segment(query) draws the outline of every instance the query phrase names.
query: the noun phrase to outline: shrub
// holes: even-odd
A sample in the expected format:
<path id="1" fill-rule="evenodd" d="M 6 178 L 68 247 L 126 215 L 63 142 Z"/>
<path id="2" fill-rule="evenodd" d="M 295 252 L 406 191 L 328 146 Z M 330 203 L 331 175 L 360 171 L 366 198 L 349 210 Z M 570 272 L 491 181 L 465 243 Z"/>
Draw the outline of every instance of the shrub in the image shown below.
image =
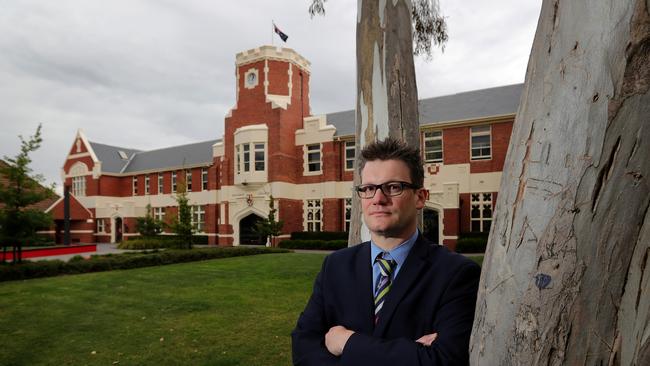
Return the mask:
<path id="1" fill-rule="evenodd" d="M 485 253 L 488 238 L 485 234 L 481 236 L 462 237 L 458 239 L 455 251 L 459 253 Z"/>
<path id="2" fill-rule="evenodd" d="M 141 237 L 121 242 L 118 246 L 119 249 L 142 250 L 148 249 L 169 248 L 177 248 L 181 246 L 180 242 L 176 236 L 174 236 L 170 239 L 162 239 L 162 237 Z"/>
<path id="3" fill-rule="evenodd" d="M 331 240 L 348 240 L 348 232 L 334 232 L 322 231 L 320 232 L 291 232 L 291 240 L 322 240 L 326 241 Z"/>
<path id="4" fill-rule="evenodd" d="M 142 253 L 129 253 L 100 256 L 96 255 L 88 259 L 65 262 L 58 260 L 47 260 L 35 262 L 26 261 L 19 264 L 0 264 L 0 281 L 20 280 L 43 277 L 47 277 L 65 274 L 74 274 L 96 272 L 121 269 L 128 269 L 169 264 L 239 256 L 289 252 L 283 249 L 259 247 L 261 248 L 205 248 L 189 250 L 173 249 L 162 251 L 154 251 Z"/>
<path id="5" fill-rule="evenodd" d="M 290 249 L 302 249 L 325 250 L 336 250 L 344 248 L 348 246 L 347 240 L 283 240 L 277 245 L 281 248 Z"/>

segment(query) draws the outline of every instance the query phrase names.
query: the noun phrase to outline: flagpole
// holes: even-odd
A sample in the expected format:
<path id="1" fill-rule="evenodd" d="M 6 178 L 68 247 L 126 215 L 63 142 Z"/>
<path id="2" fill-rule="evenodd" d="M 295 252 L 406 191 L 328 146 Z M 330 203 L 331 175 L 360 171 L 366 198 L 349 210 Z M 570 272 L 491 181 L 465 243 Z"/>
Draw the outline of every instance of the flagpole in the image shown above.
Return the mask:
<path id="1" fill-rule="evenodd" d="M 274 46 L 274 39 L 273 35 L 274 31 L 274 21 L 272 20 L 271 36 L 272 46 Z"/>

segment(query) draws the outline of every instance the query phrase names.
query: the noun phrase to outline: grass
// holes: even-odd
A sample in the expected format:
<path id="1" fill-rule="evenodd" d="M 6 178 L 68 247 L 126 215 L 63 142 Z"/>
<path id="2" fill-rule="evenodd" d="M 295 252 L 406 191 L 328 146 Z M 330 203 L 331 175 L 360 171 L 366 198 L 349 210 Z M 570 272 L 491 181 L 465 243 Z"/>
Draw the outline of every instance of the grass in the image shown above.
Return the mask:
<path id="1" fill-rule="evenodd" d="M 290 333 L 310 294 L 313 281 L 325 255 L 288 253 L 221 259 L 145 268 L 0 283 L 0 365 L 142 365 L 146 364 L 165 365 L 193 364 L 204 365 L 287 365 L 291 363 Z M 474 257 L 477 262 L 483 257 Z"/>
<path id="2" fill-rule="evenodd" d="M 188 364 L 221 365 L 289 365 L 291 359 L 289 334 L 310 293 L 314 278 L 325 255 L 319 254 L 295 254 L 291 253 L 222 259 L 139 269 L 48 278 L 0 284 L 0 338 L 3 350 L 0 354 L 0 365 L 78 365 L 145 364 L 168 365 Z"/>

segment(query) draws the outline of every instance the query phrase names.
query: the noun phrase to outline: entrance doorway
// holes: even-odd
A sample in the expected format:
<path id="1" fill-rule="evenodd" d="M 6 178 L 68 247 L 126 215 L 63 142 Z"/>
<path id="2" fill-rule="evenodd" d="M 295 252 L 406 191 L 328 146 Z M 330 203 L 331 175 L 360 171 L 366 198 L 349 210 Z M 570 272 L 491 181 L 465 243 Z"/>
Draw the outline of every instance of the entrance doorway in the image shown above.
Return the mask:
<path id="1" fill-rule="evenodd" d="M 254 231 L 256 223 L 264 220 L 259 216 L 253 213 L 252 213 L 247 216 L 241 219 L 239 225 L 240 232 L 239 239 L 239 245 L 266 245 L 266 239 Z"/>
<path id="2" fill-rule="evenodd" d="M 122 241 L 123 225 L 122 218 L 120 217 L 116 217 L 115 220 L 115 243 L 119 243 Z"/>
<path id="3" fill-rule="evenodd" d="M 425 208 L 423 212 L 423 235 L 432 242 L 436 244 L 440 244 L 439 239 L 439 215 L 437 211 L 433 209 L 429 208 Z"/>

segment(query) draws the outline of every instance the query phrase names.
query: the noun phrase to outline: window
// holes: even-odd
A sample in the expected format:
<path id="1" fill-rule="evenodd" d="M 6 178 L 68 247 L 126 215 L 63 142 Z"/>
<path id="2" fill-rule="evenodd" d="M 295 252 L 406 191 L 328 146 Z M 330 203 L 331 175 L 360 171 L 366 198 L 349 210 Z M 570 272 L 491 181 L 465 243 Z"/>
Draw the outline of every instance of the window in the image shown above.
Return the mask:
<path id="1" fill-rule="evenodd" d="M 352 208 L 352 199 L 350 198 L 346 198 L 345 200 L 344 213 L 345 227 L 345 231 L 348 232 L 350 231 L 351 214 Z"/>
<path id="2" fill-rule="evenodd" d="M 153 208 L 153 218 L 159 221 L 164 221 L 165 213 L 165 208 L 163 207 L 157 207 Z"/>
<path id="3" fill-rule="evenodd" d="M 471 128 L 471 160 L 482 160 L 491 158 L 491 126 L 487 125 L 488 126 L 476 126 Z"/>
<path id="4" fill-rule="evenodd" d="M 471 193 L 471 232 L 489 232 L 491 226 L 492 216 L 492 193 Z"/>
<path id="5" fill-rule="evenodd" d="M 133 186 L 132 191 L 133 189 L 133 196 L 138 195 L 138 177 L 136 176 L 135 175 L 132 179 Z"/>
<path id="6" fill-rule="evenodd" d="M 254 156 L 255 164 L 254 162 L 255 170 L 256 171 L 264 171 L 265 169 L 265 144 L 261 143 L 255 143 L 254 146 Z"/>
<path id="7" fill-rule="evenodd" d="M 192 174 L 191 170 L 186 170 L 185 177 L 186 188 L 186 192 L 191 192 L 192 190 Z"/>
<path id="8" fill-rule="evenodd" d="M 317 172 L 321 171 L 321 159 L 320 144 L 312 144 L 306 146 L 306 150 L 307 172 Z"/>
<path id="9" fill-rule="evenodd" d="M 175 171 L 171 173 L 171 185 L 172 193 L 175 193 L 177 189 L 177 171 L 176 173 Z"/>
<path id="10" fill-rule="evenodd" d="M 77 197 L 86 195 L 86 181 L 85 176 L 82 176 L 78 177 L 73 177 L 72 180 L 72 194 Z"/>
<path id="11" fill-rule="evenodd" d="M 261 172 L 265 171 L 265 143 L 255 142 L 257 143 L 245 143 L 236 146 L 235 154 L 237 155 L 236 160 L 237 169 L 236 167 L 237 174 L 241 174 L 243 172 L 250 172 L 252 171 Z"/>
<path id="12" fill-rule="evenodd" d="M 159 173 L 158 176 L 158 194 L 162 194 L 163 192 L 163 173 Z"/>
<path id="13" fill-rule="evenodd" d="M 191 213 L 191 224 L 196 228 L 197 232 L 204 232 L 205 226 L 205 210 L 204 206 L 192 206 L 190 207 Z"/>
<path id="14" fill-rule="evenodd" d="M 307 231 L 321 231 L 321 200 L 306 200 L 306 215 Z"/>
<path id="15" fill-rule="evenodd" d="M 104 219 L 97 219 L 97 231 L 98 233 L 102 233 L 105 232 L 105 223 Z"/>
<path id="16" fill-rule="evenodd" d="M 146 175 L 145 178 L 145 195 L 149 195 L 150 193 L 150 175 Z"/>
<path id="17" fill-rule="evenodd" d="M 355 141 L 346 141 L 345 144 L 345 170 L 353 170 L 355 157 Z"/>
<path id="18" fill-rule="evenodd" d="M 243 171 L 245 172 L 249 172 L 250 170 L 250 145 L 248 144 L 244 144 L 243 147 Z"/>
<path id="19" fill-rule="evenodd" d="M 208 168 L 202 168 L 201 174 L 202 186 L 202 190 L 208 190 Z"/>
<path id="20" fill-rule="evenodd" d="M 424 159 L 426 163 L 433 162 L 443 162 L 442 136 L 442 131 L 428 131 L 424 133 Z"/>

